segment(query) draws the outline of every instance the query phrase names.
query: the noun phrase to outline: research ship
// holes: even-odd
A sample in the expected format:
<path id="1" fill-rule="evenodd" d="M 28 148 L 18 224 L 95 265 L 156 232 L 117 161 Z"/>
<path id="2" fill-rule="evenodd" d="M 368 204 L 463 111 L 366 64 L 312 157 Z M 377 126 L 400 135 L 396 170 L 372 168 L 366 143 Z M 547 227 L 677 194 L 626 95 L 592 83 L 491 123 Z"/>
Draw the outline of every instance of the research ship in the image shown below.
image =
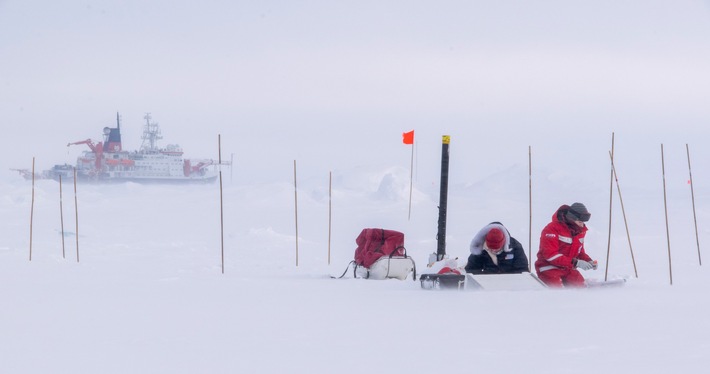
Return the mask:
<path id="1" fill-rule="evenodd" d="M 68 143 L 67 146 L 85 145 L 90 149 L 83 152 L 78 158 L 75 166 L 66 164 L 58 165 L 34 177 L 45 178 L 71 180 L 76 175 L 77 181 L 100 182 L 175 183 L 203 183 L 215 181 L 218 175 L 216 169 L 220 162 L 210 159 L 189 159 L 183 158 L 183 150 L 177 144 L 169 144 L 164 148 L 158 147 L 158 142 L 162 137 L 159 125 L 151 120 L 150 112 L 144 116 L 145 122 L 143 129 L 142 144 L 138 151 L 129 151 L 123 150 L 121 139 L 121 130 L 120 117 L 117 113 L 116 128 L 107 127 L 103 128 L 103 141 L 96 143 L 90 139 Z M 18 170 L 25 178 L 32 177 L 32 173 L 25 170 Z M 229 165 L 229 162 L 222 162 L 222 165 Z"/>

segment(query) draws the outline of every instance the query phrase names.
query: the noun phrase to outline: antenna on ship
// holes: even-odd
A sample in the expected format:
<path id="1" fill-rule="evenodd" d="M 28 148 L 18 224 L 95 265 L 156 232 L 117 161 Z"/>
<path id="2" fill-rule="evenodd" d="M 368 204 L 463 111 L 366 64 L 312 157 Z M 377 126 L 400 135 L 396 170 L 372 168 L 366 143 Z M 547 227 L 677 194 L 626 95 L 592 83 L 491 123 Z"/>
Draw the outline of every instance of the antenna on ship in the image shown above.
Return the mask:
<path id="1" fill-rule="evenodd" d="M 144 117 L 146 121 L 143 132 L 142 138 L 143 142 L 141 146 L 141 150 L 148 151 L 157 151 L 157 141 L 163 138 L 162 137 L 158 123 L 151 122 L 151 118 L 150 113 L 146 113 Z"/>

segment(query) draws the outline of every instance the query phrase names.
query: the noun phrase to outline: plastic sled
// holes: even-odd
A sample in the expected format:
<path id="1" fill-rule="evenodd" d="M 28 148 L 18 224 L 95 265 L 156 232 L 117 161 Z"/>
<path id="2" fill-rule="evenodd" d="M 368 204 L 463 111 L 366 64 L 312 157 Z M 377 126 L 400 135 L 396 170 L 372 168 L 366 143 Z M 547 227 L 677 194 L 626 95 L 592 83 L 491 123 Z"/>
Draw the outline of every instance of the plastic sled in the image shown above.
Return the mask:
<path id="1" fill-rule="evenodd" d="M 356 266 L 355 271 L 355 276 L 361 278 L 379 280 L 393 278 L 403 280 L 407 278 L 410 273 L 413 273 L 413 279 L 416 279 L 416 269 L 414 261 L 411 257 L 393 256 L 382 256 L 377 260 L 368 268 L 361 266 Z"/>
<path id="2" fill-rule="evenodd" d="M 499 291 L 538 290 L 547 288 L 547 286 L 534 275 L 526 272 L 517 274 L 476 274 L 466 273 L 465 289 L 470 290 L 492 290 Z"/>

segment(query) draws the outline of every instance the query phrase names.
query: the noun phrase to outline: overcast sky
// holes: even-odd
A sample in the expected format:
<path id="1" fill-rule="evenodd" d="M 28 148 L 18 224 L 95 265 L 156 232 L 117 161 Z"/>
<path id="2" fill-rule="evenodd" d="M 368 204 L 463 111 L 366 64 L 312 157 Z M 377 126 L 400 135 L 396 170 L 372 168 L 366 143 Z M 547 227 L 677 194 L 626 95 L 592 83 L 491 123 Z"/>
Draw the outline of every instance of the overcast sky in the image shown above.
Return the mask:
<path id="1" fill-rule="evenodd" d="M 125 148 L 138 148 L 144 113 L 149 112 L 162 127 L 166 143 L 180 143 L 189 157 L 216 157 L 217 134 L 222 134 L 224 154 L 234 154 L 244 172 L 287 173 L 295 158 L 316 174 L 336 168 L 383 161 L 409 167 L 409 148 L 401 144 L 401 132 L 416 129 L 418 163 L 439 163 L 440 135 L 449 134 L 461 160 L 485 159 L 475 164 L 458 161 L 461 170 L 484 169 L 487 162 L 497 167 L 527 162 L 528 146 L 532 146 L 543 160 L 594 154 L 595 164 L 605 166 L 612 131 L 620 143 L 648 146 L 648 155 L 657 156 L 659 142 L 700 143 L 710 118 L 710 7 L 707 1 L 146 1 L 34 1 L 0 0 L 0 114 L 3 169 L 29 166 L 34 155 L 42 167 L 73 161 L 80 149 L 66 149 L 67 142 L 92 138 L 99 141 L 102 127 L 114 124 L 116 112 L 122 113 Z"/>

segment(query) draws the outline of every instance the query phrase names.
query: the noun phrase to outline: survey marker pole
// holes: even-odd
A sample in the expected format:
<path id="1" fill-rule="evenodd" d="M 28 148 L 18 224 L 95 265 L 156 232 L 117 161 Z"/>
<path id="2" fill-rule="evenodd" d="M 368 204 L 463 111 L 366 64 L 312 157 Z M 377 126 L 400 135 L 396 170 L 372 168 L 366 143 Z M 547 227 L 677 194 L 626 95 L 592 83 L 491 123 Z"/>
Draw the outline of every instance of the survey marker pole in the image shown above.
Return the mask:
<path id="1" fill-rule="evenodd" d="M 448 185 L 449 163 L 449 153 L 450 135 L 443 135 L 442 139 L 441 177 L 440 188 L 439 215 L 438 220 L 437 243 L 436 262 L 444 259 L 446 255 L 446 231 L 447 209 Z"/>

